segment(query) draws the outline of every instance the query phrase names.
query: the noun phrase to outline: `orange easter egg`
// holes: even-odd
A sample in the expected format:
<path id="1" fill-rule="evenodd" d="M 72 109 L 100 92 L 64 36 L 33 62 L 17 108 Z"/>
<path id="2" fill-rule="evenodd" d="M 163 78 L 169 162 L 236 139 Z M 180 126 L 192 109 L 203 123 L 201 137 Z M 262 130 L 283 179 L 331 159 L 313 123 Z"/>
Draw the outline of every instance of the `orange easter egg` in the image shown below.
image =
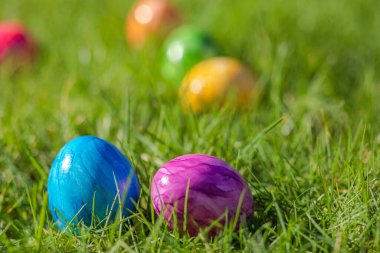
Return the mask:
<path id="1" fill-rule="evenodd" d="M 139 47 L 143 45 L 149 38 L 159 38 L 164 36 L 171 30 L 176 27 L 179 23 L 179 15 L 177 9 L 173 6 L 169 4 L 166 0 L 140 0 L 133 6 L 131 11 L 128 16 L 126 22 L 126 35 L 128 43 L 133 47 Z"/>

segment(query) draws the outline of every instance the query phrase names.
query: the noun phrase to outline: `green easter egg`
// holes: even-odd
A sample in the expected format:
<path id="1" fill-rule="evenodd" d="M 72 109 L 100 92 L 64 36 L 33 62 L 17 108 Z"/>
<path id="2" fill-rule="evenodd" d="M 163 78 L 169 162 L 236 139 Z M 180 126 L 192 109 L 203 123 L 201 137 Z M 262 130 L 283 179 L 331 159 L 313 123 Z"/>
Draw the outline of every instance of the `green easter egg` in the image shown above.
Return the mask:
<path id="1" fill-rule="evenodd" d="M 172 32 L 165 42 L 164 45 L 161 58 L 161 73 L 164 79 L 176 86 L 180 86 L 181 81 L 186 72 L 197 63 L 207 58 L 212 57 L 217 55 L 219 51 L 210 37 L 203 31 L 199 28 L 192 26 L 183 26 Z"/>

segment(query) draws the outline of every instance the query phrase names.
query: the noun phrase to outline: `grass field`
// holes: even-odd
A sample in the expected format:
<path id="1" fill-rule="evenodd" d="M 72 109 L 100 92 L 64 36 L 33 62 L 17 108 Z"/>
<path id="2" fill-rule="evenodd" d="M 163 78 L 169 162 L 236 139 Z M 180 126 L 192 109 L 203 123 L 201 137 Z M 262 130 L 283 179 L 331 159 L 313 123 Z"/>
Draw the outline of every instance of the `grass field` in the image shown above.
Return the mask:
<path id="1" fill-rule="evenodd" d="M 163 81 L 159 74 L 157 57 L 160 45 L 154 44 L 139 53 L 128 48 L 124 36 L 124 22 L 132 1 L 17 0 L 0 2 L 0 19 L 19 19 L 24 21 L 40 44 L 39 58 L 34 65 L 19 72 L 0 71 L 0 251 L 24 251 L 31 250 L 57 252 L 71 251 L 96 252 L 240 252 L 380 252 L 380 71 L 380 2 L 375 0 L 320 1 L 284 0 L 253 0 L 173 1 L 181 8 L 186 22 L 199 25 L 208 31 L 227 55 L 241 59 L 254 73 L 263 92 L 258 108 L 242 112 L 223 111 L 194 115 L 184 114 L 177 97 L 177 90 Z M 133 225 L 128 227 L 125 222 L 117 222 L 104 229 L 87 229 L 78 237 L 59 233 L 46 207 L 47 176 L 54 157 L 65 143 L 80 135 L 95 135 L 114 143 L 133 163 L 142 187 L 138 213 L 133 218 Z M 213 239 L 183 237 L 171 232 L 154 214 L 150 198 L 150 182 L 157 169 L 168 160 L 185 153 L 208 153 L 223 159 L 239 170 L 249 184 L 255 201 L 255 213 L 249 224 L 235 232 L 228 230 Z"/>

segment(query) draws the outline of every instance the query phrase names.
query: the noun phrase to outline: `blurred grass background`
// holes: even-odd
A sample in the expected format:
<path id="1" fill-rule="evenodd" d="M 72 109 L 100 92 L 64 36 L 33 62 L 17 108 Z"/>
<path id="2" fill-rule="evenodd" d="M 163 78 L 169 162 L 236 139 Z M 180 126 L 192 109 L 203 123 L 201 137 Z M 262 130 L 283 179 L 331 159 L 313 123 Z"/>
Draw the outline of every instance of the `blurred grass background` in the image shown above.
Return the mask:
<path id="1" fill-rule="evenodd" d="M 236 251 L 336 251 L 380 251 L 380 216 L 378 202 L 379 197 L 380 93 L 379 73 L 380 63 L 380 2 L 372 0 L 327 1 L 275 0 L 207 1 L 172 1 L 181 9 L 185 22 L 198 25 L 208 31 L 227 55 L 241 59 L 256 76 L 264 92 L 257 110 L 241 113 L 215 112 L 196 116 L 183 114 L 175 90 L 160 77 L 156 58 L 161 46 L 155 43 L 139 53 L 129 49 L 125 41 L 124 22 L 133 1 L 16 0 L 0 2 L 0 19 L 18 19 L 24 22 L 40 45 L 38 59 L 32 66 L 16 73 L 0 71 L 0 250 L 19 251 L 31 248 L 59 251 L 209 251 L 225 252 Z M 107 230 L 106 236 L 94 229 L 79 238 L 60 234 L 54 226 L 51 216 L 43 208 L 43 195 L 46 190 L 46 177 L 53 159 L 63 144 L 77 136 L 86 134 L 95 135 L 115 143 L 134 164 L 143 187 L 139 213 L 133 226 L 118 237 Z M 208 153 L 224 159 L 240 171 L 250 184 L 255 200 L 255 215 L 249 226 L 234 233 L 225 233 L 211 240 L 174 237 L 161 223 L 155 226 L 149 195 L 149 183 L 156 170 L 167 160 L 185 153 Z M 41 215 L 46 218 L 41 227 Z M 271 128 L 280 118 L 282 122 Z"/>

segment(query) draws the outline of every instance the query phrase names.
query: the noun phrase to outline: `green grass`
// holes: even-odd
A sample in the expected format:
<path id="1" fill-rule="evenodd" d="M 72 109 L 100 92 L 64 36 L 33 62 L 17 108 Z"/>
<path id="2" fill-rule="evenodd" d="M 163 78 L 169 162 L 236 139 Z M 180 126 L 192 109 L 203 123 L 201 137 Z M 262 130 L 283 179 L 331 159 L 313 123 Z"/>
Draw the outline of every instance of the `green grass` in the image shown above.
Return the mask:
<path id="1" fill-rule="evenodd" d="M 67 251 L 184 252 L 296 252 L 380 252 L 380 187 L 379 183 L 380 167 L 380 2 L 375 0 L 319 1 L 271 1 L 257 0 L 175 1 L 182 10 L 186 22 L 197 24 L 209 31 L 226 54 L 241 59 L 255 73 L 263 93 L 258 109 L 245 112 L 214 112 L 195 116 L 183 113 L 175 90 L 160 77 L 156 59 L 160 45 L 154 45 L 139 53 L 127 48 L 124 37 L 124 19 L 131 5 L 131 1 L 16 0 L 0 2 L 0 19 L 16 18 L 24 21 L 40 43 L 40 56 L 34 65 L 17 73 L 0 71 L 0 251 L 22 251 L 31 250 L 57 252 Z M 84 134 L 96 135 L 113 143 L 131 160 L 138 174 L 142 187 L 138 213 L 132 218 L 133 225 L 118 221 L 103 229 L 90 228 L 77 237 L 58 232 L 46 207 L 46 186 L 49 169 L 56 154 L 67 141 Z M 214 239 L 181 237 L 170 230 L 154 214 L 149 194 L 151 177 L 164 162 L 186 153 L 207 153 L 222 158 L 239 170 L 248 182 L 255 200 L 255 213 L 248 225 L 235 232 L 228 229 Z"/>

